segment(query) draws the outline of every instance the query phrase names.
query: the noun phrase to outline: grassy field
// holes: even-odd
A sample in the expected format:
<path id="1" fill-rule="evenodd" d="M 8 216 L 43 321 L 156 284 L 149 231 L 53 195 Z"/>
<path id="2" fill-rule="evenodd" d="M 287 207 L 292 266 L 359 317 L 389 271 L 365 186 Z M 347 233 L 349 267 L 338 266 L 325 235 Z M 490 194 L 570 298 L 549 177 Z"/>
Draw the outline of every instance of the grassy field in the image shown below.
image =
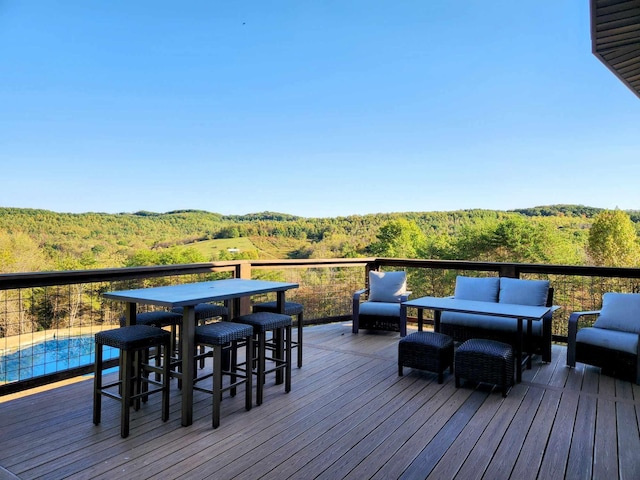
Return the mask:
<path id="1" fill-rule="evenodd" d="M 237 249 L 241 252 L 256 250 L 258 250 L 249 238 L 242 237 L 238 238 L 208 240 L 194 243 L 189 245 L 190 247 L 194 248 L 203 254 L 207 258 L 213 259 L 218 258 L 218 253 L 221 251 L 226 251 L 229 249 Z"/>
<path id="2" fill-rule="evenodd" d="M 229 239 L 217 239 L 198 242 L 188 245 L 196 249 L 209 259 L 217 259 L 219 252 L 231 249 L 238 249 L 240 253 L 250 251 L 257 251 L 260 259 L 282 259 L 289 258 L 290 253 L 307 245 L 307 242 L 291 238 L 273 237 L 240 237 Z"/>
<path id="3" fill-rule="evenodd" d="M 280 237 L 251 237 L 251 240 L 259 252 L 259 258 L 264 259 L 283 259 L 290 258 L 290 253 L 304 247 L 309 246 L 308 242 L 292 238 Z"/>

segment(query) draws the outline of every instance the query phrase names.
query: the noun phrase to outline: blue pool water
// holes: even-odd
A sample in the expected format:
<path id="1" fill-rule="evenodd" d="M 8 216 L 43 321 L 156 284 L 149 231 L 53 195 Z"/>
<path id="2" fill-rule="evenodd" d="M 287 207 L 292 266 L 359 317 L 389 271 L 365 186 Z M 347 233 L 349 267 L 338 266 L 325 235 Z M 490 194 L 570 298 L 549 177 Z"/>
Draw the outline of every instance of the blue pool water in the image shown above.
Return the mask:
<path id="1" fill-rule="evenodd" d="M 94 363 L 95 355 L 95 344 L 93 334 L 79 337 L 57 338 L 25 347 L 0 357 L 0 382 L 10 382 L 28 379 L 34 377 L 57 372 L 76 367 Z M 117 349 L 105 346 L 103 355 L 104 359 L 117 358 L 119 353 Z"/>

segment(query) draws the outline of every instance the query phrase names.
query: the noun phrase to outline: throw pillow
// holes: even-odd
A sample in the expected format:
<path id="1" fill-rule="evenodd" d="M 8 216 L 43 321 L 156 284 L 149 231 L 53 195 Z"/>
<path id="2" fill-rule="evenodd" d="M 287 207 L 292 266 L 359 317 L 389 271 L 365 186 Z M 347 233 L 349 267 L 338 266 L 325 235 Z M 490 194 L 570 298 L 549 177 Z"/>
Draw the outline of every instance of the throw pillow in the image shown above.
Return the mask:
<path id="1" fill-rule="evenodd" d="M 500 277 L 500 291 L 499 302 L 504 303 L 537 306 L 546 306 L 549 287 L 549 281 L 545 280 L 531 280 L 517 279 L 505 277 Z"/>
<path id="2" fill-rule="evenodd" d="M 402 295 L 406 293 L 406 273 L 403 271 L 389 272 L 369 271 L 369 293 L 368 300 L 375 302 L 400 303 Z"/>
<path id="3" fill-rule="evenodd" d="M 484 278 L 474 277 L 457 276 L 455 289 L 454 298 L 458 299 L 479 301 L 494 302 L 498 302 L 499 282 L 499 278 L 495 277 L 488 277 Z"/>
<path id="4" fill-rule="evenodd" d="M 609 292 L 603 295 L 603 303 L 601 311 L 593 326 L 599 328 L 629 332 L 640 333 L 640 294 L 618 293 Z"/>

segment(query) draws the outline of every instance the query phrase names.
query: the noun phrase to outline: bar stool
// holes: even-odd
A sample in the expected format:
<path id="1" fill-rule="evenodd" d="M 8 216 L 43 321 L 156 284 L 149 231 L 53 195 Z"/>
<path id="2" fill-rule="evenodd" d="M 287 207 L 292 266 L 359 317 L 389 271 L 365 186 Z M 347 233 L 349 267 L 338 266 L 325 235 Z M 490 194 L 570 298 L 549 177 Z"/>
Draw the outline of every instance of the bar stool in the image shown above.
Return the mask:
<path id="1" fill-rule="evenodd" d="M 178 328 L 182 326 L 182 316 L 176 313 L 163 310 L 159 310 L 157 311 L 142 312 L 136 314 L 136 325 L 142 325 L 160 328 L 171 327 L 171 345 L 170 347 L 172 352 L 176 351 L 177 347 L 177 340 L 179 336 Z M 125 318 L 124 316 L 120 318 L 120 325 L 125 327 Z"/>
<path id="2" fill-rule="evenodd" d="M 292 348 L 297 349 L 297 364 L 298 368 L 301 368 L 303 363 L 303 314 L 304 308 L 302 304 L 293 302 L 285 302 L 284 313 L 285 315 L 296 316 L 297 322 L 297 337 L 296 341 L 292 341 Z M 253 305 L 253 312 L 266 312 L 279 313 L 276 300 Z"/>
<path id="3" fill-rule="evenodd" d="M 118 400 L 121 404 L 121 435 L 124 439 L 129 433 L 130 407 L 133 401 L 135 410 L 140 409 L 140 399 L 145 403 L 148 395 L 155 393 L 162 392 L 162 420 L 166 421 L 169 416 L 170 363 L 168 351 L 170 347 L 171 337 L 169 332 L 162 329 L 144 325 L 133 325 L 95 333 L 95 365 L 93 407 L 93 424 L 98 425 L 101 420 L 101 403 L 102 395 Z M 104 345 L 119 349 L 120 353 L 120 369 L 118 381 L 104 385 L 102 380 L 103 358 L 103 349 Z M 152 347 L 164 350 L 165 361 L 161 367 L 148 363 L 149 351 Z M 149 378 L 148 372 L 153 372 L 162 376 L 161 381 L 153 380 Z M 149 385 L 156 387 L 149 390 Z M 111 391 L 114 386 L 117 390 Z"/>
<path id="4" fill-rule="evenodd" d="M 196 325 L 204 325 L 207 321 L 215 318 L 219 318 L 224 321 L 228 321 L 229 311 L 227 307 L 225 306 L 209 303 L 202 303 L 195 306 L 194 310 Z M 184 311 L 183 307 L 173 307 L 172 312 L 183 315 Z M 204 368 L 204 357 L 200 357 L 200 369 Z M 204 354 L 204 346 L 202 346 L 199 353 Z"/>
<path id="5" fill-rule="evenodd" d="M 213 397 L 212 418 L 212 428 L 217 428 L 220 423 L 221 399 L 223 392 L 230 390 L 233 397 L 237 386 L 244 383 L 246 391 L 245 396 L 245 407 L 248 412 L 252 406 L 252 375 L 250 371 L 245 371 L 244 374 L 239 374 L 237 368 L 237 349 L 244 344 L 246 352 L 246 361 L 249 366 L 253 363 L 253 326 L 230 322 L 220 322 L 216 323 L 197 326 L 195 333 L 195 344 L 212 347 L 212 351 L 199 356 L 211 356 L 213 360 L 213 368 L 212 373 L 194 379 L 194 389 L 211 393 Z M 195 383 L 209 377 L 213 376 L 213 386 L 211 390 L 196 386 Z M 224 368 L 222 356 L 224 350 L 231 349 L 232 360 L 229 369 Z M 222 388 L 223 375 L 229 375 L 231 384 Z"/>
<path id="6" fill-rule="evenodd" d="M 250 363 L 246 363 L 247 372 L 251 371 L 257 376 L 256 399 L 256 405 L 262 405 L 263 395 L 266 374 L 276 372 L 276 384 L 282 383 L 281 374 L 284 369 L 285 381 L 285 392 L 289 392 L 291 388 L 291 336 L 292 320 L 290 316 L 282 314 L 266 312 L 256 312 L 235 318 L 232 322 L 246 324 L 252 326 L 254 337 L 257 337 L 257 367 L 255 371 Z M 274 366 L 266 371 L 266 360 L 273 362 Z M 270 330 L 273 337 L 268 341 L 266 335 Z M 271 357 L 266 356 L 267 348 L 272 352 Z"/>
<path id="7" fill-rule="evenodd" d="M 168 358 L 172 361 L 170 368 L 173 373 L 175 368 L 180 369 L 179 329 L 182 327 L 182 315 L 173 312 L 162 310 L 157 311 L 142 312 L 136 314 L 136 325 L 142 325 L 159 328 L 170 327 L 171 334 L 170 339 L 170 347 L 168 351 Z M 160 366 L 160 352 L 156 349 L 155 361 L 156 359 L 156 366 Z M 125 325 L 125 316 L 120 318 L 121 327 Z M 160 376 L 156 374 L 156 381 Z"/>
<path id="8" fill-rule="evenodd" d="M 223 320 L 228 320 L 228 308 L 225 306 L 208 303 L 203 303 L 195 305 L 194 309 L 195 317 L 200 326 L 204 321 L 219 317 Z M 183 307 L 174 307 L 172 310 L 173 313 L 183 314 Z"/>

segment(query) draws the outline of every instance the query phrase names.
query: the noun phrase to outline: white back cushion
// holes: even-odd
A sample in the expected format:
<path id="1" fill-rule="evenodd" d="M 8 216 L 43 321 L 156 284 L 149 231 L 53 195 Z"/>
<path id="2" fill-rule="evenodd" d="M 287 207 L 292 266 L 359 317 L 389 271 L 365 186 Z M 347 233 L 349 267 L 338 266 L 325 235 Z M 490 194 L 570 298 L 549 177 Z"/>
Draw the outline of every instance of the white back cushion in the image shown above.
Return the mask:
<path id="1" fill-rule="evenodd" d="M 368 300 L 375 302 L 400 303 L 402 295 L 406 293 L 406 273 L 403 271 L 387 272 L 369 271 L 369 293 Z"/>
<path id="2" fill-rule="evenodd" d="M 454 297 L 458 299 L 479 301 L 494 302 L 498 302 L 498 296 L 500 281 L 498 277 L 491 277 L 483 278 L 473 277 L 457 276 Z"/>
<path id="3" fill-rule="evenodd" d="M 500 291 L 499 302 L 504 303 L 537 306 L 546 306 L 549 287 L 549 281 L 545 280 L 529 280 L 517 279 L 505 277 L 500 277 Z"/>
<path id="4" fill-rule="evenodd" d="M 633 332 L 640 333 L 640 294 L 616 293 L 611 292 L 603 294 L 603 303 L 600 315 L 594 323 L 594 327 L 629 332 Z"/>

